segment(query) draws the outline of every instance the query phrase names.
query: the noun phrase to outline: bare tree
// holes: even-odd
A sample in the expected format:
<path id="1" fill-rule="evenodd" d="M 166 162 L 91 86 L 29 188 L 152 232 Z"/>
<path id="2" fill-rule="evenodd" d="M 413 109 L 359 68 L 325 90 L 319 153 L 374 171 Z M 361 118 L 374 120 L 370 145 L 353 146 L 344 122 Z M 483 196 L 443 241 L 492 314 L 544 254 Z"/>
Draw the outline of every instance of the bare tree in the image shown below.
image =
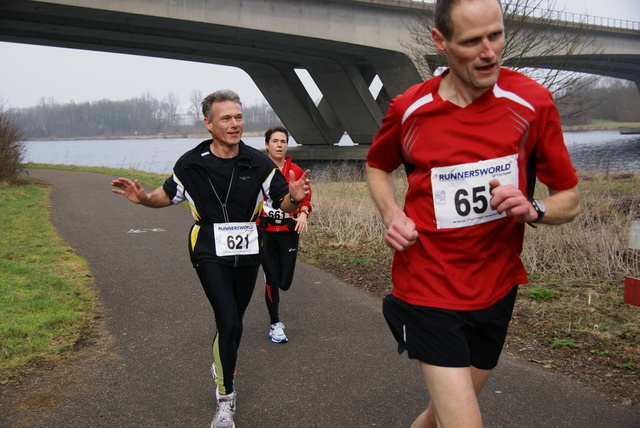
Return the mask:
<path id="1" fill-rule="evenodd" d="M 594 105 L 590 112 L 589 119 L 595 119 L 631 123 L 640 122 L 640 98 L 634 82 L 625 80 L 605 77 L 582 91 L 584 96 L 590 99 Z"/>
<path id="2" fill-rule="evenodd" d="M 170 92 L 161 104 L 162 117 L 165 122 L 165 128 L 167 133 L 172 134 L 176 132 L 178 125 L 178 116 L 177 112 L 179 105 L 179 98 L 174 92 Z"/>
<path id="3" fill-rule="evenodd" d="M 192 92 L 190 99 L 191 103 L 191 107 L 194 112 L 194 123 L 198 123 L 200 119 L 201 103 L 204 97 L 201 90 L 197 89 Z"/>
<path id="4" fill-rule="evenodd" d="M 573 115 L 579 115 L 591 107 L 585 99 L 574 95 L 593 83 L 597 77 L 583 73 L 595 73 L 590 60 L 597 54 L 602 52 L 593 36 L 587 34 L 584 22 L 562 23 L 562 27 L 558 26 L 558 19 L 563 13 L 555 10 L 555 0 L 503 0 L 505 32 L 505 44 L 502 57 L 502 63 L 535 79 L 551 91 L 557 104 L 572 103 L 571 108 L 562 109 Z M 405 47 L 424 78 L 432 77 L 439 68 L 447 65 L 445 57 L 437 52 L 431 37 L 433 22 L 431 14 L 418 13 L 414 22 L 408 25 L 412 40 Z M 580 58 L 579 62 L 571 58 Z"/>

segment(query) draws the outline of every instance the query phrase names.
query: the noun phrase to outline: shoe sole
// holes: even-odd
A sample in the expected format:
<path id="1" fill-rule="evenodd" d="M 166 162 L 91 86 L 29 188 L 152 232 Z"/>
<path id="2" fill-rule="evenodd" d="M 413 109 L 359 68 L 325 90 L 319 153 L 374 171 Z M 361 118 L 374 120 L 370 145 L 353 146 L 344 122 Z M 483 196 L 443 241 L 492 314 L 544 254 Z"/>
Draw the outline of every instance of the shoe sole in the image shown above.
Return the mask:
<path id="1" fill-rule="evenodd" d="M 229 426 L 224 428 L 235 428 L 235 424 L 233 421 L 232 424 Z M 213 423 L 212 421 L 212 425 L 211 423 L 210 428 L 216 428 Z"/>
<path id="2" fill-rule="evenodd" d="M 270 335 L 269 337 L 273 343 L 287 343 L 288 341 L 288 339 L 286 338 L 281 340 L 277 340 L 273 338 Z"/>

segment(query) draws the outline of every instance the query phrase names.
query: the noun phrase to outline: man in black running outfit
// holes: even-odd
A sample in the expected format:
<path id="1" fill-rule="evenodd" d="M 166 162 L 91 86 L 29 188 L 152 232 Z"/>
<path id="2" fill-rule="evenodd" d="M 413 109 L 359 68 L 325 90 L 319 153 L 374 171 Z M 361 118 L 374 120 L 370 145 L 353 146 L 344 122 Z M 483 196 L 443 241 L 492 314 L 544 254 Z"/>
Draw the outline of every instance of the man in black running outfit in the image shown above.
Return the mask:
<path id="1" fill-rule="evenodd" d="M 217 410 L 211 428 L 233 428 L 236 398 L 233 381 L 238 351 L 243 329 L 243 316 L 254 290 L 260 263 L 256 218 L 260 213 L 264 197 L 273 206 L 288 212 L 294 212 L 309 193 L 308 169 L 298 180 L 290 176 L 289 184 L 276 165 L 268 157 L 241 141 L 243 126 L 242 106 L 237 93 L 227 90 L 220 90 L 209 95 L 202 102 L 204 123 L 212 137 L 186 153 L 177 161 L 172 174 L 161 187 L 148 194 L 138 182 L 123 178 L 112 181 L 113 192 L 124 196 L 135 203 L 154 208 L 168 207 L 188 200 L 195 222 L 189 233 L 189 249 L 191 260 L 213 309 L 216 321 L 216 333 L 213 343 L 214 363 L 211 370 L 216 383 Z"/>

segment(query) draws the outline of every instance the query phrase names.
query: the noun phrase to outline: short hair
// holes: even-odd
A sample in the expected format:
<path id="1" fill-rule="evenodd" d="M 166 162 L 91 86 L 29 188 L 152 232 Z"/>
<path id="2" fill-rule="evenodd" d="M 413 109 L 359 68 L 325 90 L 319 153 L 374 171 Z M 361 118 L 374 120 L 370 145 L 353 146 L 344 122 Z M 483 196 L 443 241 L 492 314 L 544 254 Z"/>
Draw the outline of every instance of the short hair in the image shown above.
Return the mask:
<path id="1" fill-rule="evenodd" d="M 289 131 L 284 126 L 280 125 L 276 125 L 269 128 L 265 133 L 265 143 L 268 143 L 273 133 L 277 132 L 281 132 L 285 134 L 287 143 L 288 145 L 289 137 Z"/>
<path id="2" fill-rule="evenodd" d="M 451 40 L 453 33 L 453 24 L 451 16 L 453 7 L 463 1 L 469 1 L 467 0 L 436 0 L 434 15 L 434 27 L 439 30 L 445 38 L 447 40 Z M 502 11 L 502 5 L 500 0 L 497 0 L 500 6 Z"/>
<path id="3" fill-rule="evenodd" d="M 242 107 L 242 103 L 238 94 L 231 90 L 224 90 L 219 90 L 210 94 L 204 98 L 201 104 L 203 116 L 208 119 L 210 119 L 211 109 L 212 104 L 218 102 L 229 101 L 233 101 L 237 103 Z"/>

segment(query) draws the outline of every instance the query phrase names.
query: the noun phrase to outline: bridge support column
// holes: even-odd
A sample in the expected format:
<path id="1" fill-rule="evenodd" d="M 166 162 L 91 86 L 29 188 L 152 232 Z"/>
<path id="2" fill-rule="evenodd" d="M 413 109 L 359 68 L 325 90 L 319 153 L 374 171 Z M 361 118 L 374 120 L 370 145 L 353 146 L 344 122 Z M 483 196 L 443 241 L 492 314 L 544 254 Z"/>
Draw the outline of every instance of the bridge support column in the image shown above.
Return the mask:
<path id="1" fill-rule="evenodd" d="M 358 68 L 355 62 L 332 60 L 316 60 L 312 62 L 303 64 L 314 80 L 328 104 L 335 113 L 351 138 L 355 143 L 370 144 L 381 124 L 382 112 L 370 93 L 368 85 Z"/>
<path id="2" fill-rule="evenodd" d="M 383 91 L 378 97 L 377 102 L 382 112 L 386 113 L 391 99 L 398 95 L 403 93 L 412 85 L 419 83 L 423 80 L 412 61 L 404 54 L 397 52 L 385 52 L 384 54 L 376 53 L 367 57 L 367 59 L 372 65 L 376 73 L 383 84 Z"/>
<path id="3" fill-rule="evenodd" d="M 344 132 L 343 128 L 333 112 L 327 108 L 322 111 L 317 108 L 295 72 L 293 65 L 288 66 L 267 64 L 243 64 L 242 69 L 248 73 L 279 117 L 299 144 L 312 145 L 320 145 L 333 144 L 339 141 Z"/>

